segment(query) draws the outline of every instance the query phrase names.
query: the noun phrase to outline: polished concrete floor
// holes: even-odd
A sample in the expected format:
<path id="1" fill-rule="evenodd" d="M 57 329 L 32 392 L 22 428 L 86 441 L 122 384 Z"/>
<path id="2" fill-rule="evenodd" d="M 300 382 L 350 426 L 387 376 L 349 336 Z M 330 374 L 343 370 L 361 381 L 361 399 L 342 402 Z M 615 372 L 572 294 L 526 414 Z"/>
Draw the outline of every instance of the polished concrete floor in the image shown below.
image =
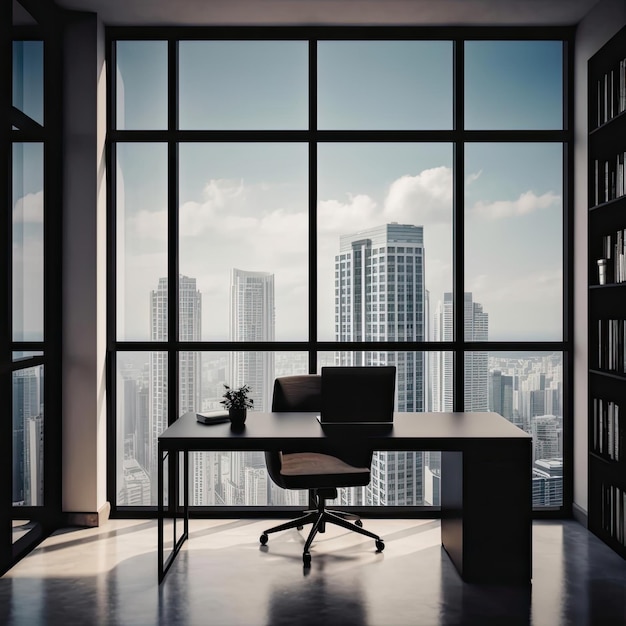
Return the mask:
<path id="1" fill-rule="evenodd" d="M 537 626 L 626 624 L 626 562 L 574 521 L 533 523 L 533 583 L 530 587 L 482 586 L 463 583 L 441 547 L 439 521 L 424 520 L 365 520 L 366 527 L 384 536 L 386 551 L 376 554 L 373 541 L 333 526 L 313 544 L 312 566 L 308 573 L 302 569 L 301 551 L 305 535 L 293 530 L 270 536 L 268 547 L 260 548 L 257 537 L 275 521 L 258 520 L 191 520 L 191 539 L 184 546 L 162 584 L 157 584 L 156 547 L 156 522 L 149 520 L 114 520 L 97 529 L 67 529 L 45 540 L 40 546 L 0 579 L 0 625 L 118 625 L 311 626 L 428 626 L 451 625 L 503 626 L 528 624 Z"/>

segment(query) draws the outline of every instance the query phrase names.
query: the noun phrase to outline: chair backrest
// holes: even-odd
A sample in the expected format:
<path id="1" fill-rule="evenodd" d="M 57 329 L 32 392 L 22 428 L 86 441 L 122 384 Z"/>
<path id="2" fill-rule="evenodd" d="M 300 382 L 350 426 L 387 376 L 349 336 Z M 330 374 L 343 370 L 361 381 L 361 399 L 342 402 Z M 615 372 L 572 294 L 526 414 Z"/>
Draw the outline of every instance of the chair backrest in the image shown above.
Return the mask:
<path id="1" fill-rule="evenodd" d="M 297 375 L 280 377 L 275 380 L 272 402 L 272 412 L 308 412 L 321 410 L 321 376 L 313 374 L 309 375 Z"/>
<path id="2" fill-rule="evenodd" d="M 312 412 L 321 410 L 321 375 L 295 375 L 275 378 L 272 402 L 272 412 Z M 281 487 L 285 487 L 284 479 L 280 473 L 281 463 L 281 452 L 275 451 L 265 451 L 265 459 L 268 472 L 273 481 Z"/>

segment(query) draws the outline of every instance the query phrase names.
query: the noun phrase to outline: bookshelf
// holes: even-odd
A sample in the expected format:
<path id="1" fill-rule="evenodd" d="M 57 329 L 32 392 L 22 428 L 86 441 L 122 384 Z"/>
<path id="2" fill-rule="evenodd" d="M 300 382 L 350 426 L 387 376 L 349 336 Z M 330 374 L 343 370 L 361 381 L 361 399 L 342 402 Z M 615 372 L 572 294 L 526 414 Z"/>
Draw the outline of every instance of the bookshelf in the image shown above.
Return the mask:
<path id="1" fill-rule="evenodd" d="M 626 559 L 626 238 L 626 28 L 623 28 L 590 59 L 588 65 L 588 169 L 588 270 L 589 404 L 588 411 L 589 477 L 588 522 L 590 530 Z"/>

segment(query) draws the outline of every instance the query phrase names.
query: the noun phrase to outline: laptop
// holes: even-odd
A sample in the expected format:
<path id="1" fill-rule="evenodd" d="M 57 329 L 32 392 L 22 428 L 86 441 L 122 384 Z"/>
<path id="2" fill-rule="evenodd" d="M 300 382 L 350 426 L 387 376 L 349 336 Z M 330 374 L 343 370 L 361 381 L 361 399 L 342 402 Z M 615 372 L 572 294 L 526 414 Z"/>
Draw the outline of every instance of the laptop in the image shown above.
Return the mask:
<path id="1" fill-rule="evenodd" d="M 396 370 L 395 366 L 337 366 L 337 367 L 321 367 L 321 392 L 322 406 L 319 421 L 322 425 L 373 424 L 391 425 L 393 421 Z"/>

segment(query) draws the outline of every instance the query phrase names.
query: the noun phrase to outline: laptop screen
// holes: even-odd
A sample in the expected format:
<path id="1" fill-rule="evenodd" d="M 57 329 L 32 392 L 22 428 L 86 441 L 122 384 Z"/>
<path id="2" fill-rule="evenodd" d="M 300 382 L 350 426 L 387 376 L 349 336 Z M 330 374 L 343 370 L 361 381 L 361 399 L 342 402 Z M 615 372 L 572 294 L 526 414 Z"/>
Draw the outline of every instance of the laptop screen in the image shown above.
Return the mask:
<path id="1" fill-rule="evenodd" d="M 338 366 L 338 367 L 321 367 L 321 394 L 322 400 L 321 423 L 392 423 L 393 419 L 396 367 L 392 366 Z"/>

